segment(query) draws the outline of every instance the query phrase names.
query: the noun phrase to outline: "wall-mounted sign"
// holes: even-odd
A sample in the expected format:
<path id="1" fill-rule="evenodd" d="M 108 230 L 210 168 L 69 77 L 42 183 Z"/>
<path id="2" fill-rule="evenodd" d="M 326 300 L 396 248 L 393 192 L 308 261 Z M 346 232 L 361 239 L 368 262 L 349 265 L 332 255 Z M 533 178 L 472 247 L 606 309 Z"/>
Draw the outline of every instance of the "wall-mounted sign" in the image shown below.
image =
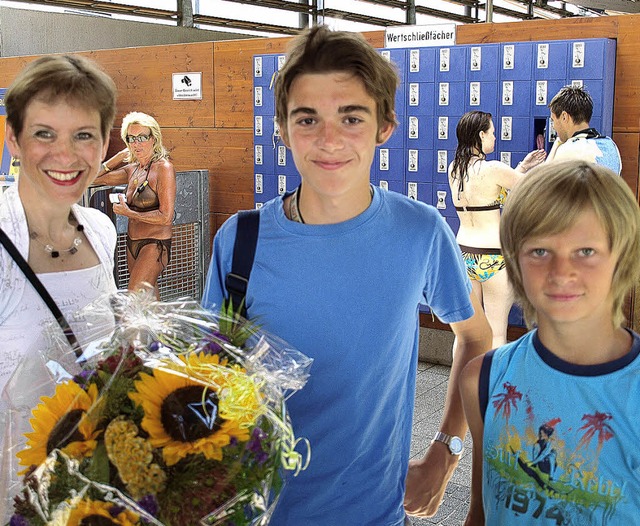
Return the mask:
<path id="1" fill-rule="evenodd" d="M 173 100 L 202 100 L 202 72 L 187 72 L 185 73 L 173 73 L 172 78 Z"/>
<path id="2" fill-rule="evenodd" d="M 385 32 L 385 48 L 414 47 L 448 46 L 455 45 L 456 35 L 456 23 L 448 23 L 446 24 L 438 24 L 415 26 L 398 26 L 388 27 Z"/>

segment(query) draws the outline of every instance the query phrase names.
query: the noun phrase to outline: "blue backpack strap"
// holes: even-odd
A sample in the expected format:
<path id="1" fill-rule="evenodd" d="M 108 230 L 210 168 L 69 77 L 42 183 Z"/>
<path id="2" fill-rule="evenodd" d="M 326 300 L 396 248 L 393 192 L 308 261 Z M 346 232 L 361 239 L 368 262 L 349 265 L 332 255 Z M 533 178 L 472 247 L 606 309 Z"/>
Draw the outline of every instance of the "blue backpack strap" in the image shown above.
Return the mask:
<path id="1" fill-rule="evenodd" d="M 232 309 L 239 314 L 246 318 L 246 305 L 245 299 L 249 280 L 254 261 L 259 231 L 260 218 L 258 209 L 238 212 L 237 229 L 233 252 L 231 272 L 226 275 L 225 284 L 228 294 L 228 299 L 231 303 Z"/>

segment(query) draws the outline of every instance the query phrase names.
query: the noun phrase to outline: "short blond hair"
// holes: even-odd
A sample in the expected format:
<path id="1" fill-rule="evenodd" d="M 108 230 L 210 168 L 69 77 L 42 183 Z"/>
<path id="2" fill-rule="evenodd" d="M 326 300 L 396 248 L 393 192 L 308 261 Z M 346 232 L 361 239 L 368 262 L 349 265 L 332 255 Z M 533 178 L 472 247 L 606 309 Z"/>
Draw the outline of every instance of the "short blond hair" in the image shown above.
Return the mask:
<path id="1" fill-rule="evenodd" d="M 612 319 L 615 326 L 621 326 L 625 321 L 623 307 L 626 295 L 640 277 L 640 208 L 631 190 L 621 177 L 603 166 L 582 161 L 572 160 L 543 164 L 530 171 L 507 198 L 500 223 L 500 239 L 507 270 L 518 303 L 522 306 L 527 326 L 531 328 L 536 324 L 536 311 L 525 294 L 518 257 L 523 244 L 532 237 L 558 234 L 571 227 L 581 212 L 588 208 L 593 209 L 608 237 L 610 249 L 617 259 L 611 286 L 613 305 Z"/>

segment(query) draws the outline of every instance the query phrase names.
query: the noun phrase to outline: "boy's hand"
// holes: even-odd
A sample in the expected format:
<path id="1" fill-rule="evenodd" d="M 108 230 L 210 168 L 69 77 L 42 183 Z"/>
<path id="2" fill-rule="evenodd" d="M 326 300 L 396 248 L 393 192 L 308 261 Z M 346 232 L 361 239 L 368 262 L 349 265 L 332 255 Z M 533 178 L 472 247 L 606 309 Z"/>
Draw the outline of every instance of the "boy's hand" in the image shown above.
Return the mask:
<path id="1" fill-rule="evenodd" d="M 472 503 L 469 510 L 464 523 L 463 522 L 463 526 L 485 526 L 485 520 L 482 506 L 475 506 L 474 507 Z"/>
<path id="2" fill-rule="evenodd" d="M 410 461 L 406 482 L 406 490 L 404 502 L 405 511 L 410 515 L 424 517 L 431 517 L 436 514 L 443 499 L 447 484 L 457 466 L 459 457 L 451 454 L 446 445 L 439 442 L 436 442 L 430 446 L 422 459 Z"/>

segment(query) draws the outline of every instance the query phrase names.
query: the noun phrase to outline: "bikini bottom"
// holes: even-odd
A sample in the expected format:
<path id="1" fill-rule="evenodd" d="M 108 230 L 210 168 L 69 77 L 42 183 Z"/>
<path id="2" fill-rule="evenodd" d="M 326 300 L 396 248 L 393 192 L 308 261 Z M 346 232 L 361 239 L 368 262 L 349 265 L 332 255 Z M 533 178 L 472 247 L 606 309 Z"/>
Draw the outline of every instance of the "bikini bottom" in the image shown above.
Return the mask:
<path id="1" fill-rule="evenodd" d="M 157 262 L 163 262 L 162 258 L 165 250 L 167 253 L 167 266 L 171 257 L 171 238 L 167 239 L 144 238 L 140 239 L 131 239 L 127 234 L 126 241 L 126 245 L 134 260 L 137 260 L 141 249 L 145 246 L 151 244 L 156 244 L 159 252 Z M 167 267 L 163 264 L 163 268 Z"/>
<path id="2" fill-rule="evenodd" d="M 486 248 L 477 248 L 459 245 L 466 265 L 468 275 L 470 279 L 481 283 L 488 280 L 505 267 L 506 265 L 500 249 Z"/>

